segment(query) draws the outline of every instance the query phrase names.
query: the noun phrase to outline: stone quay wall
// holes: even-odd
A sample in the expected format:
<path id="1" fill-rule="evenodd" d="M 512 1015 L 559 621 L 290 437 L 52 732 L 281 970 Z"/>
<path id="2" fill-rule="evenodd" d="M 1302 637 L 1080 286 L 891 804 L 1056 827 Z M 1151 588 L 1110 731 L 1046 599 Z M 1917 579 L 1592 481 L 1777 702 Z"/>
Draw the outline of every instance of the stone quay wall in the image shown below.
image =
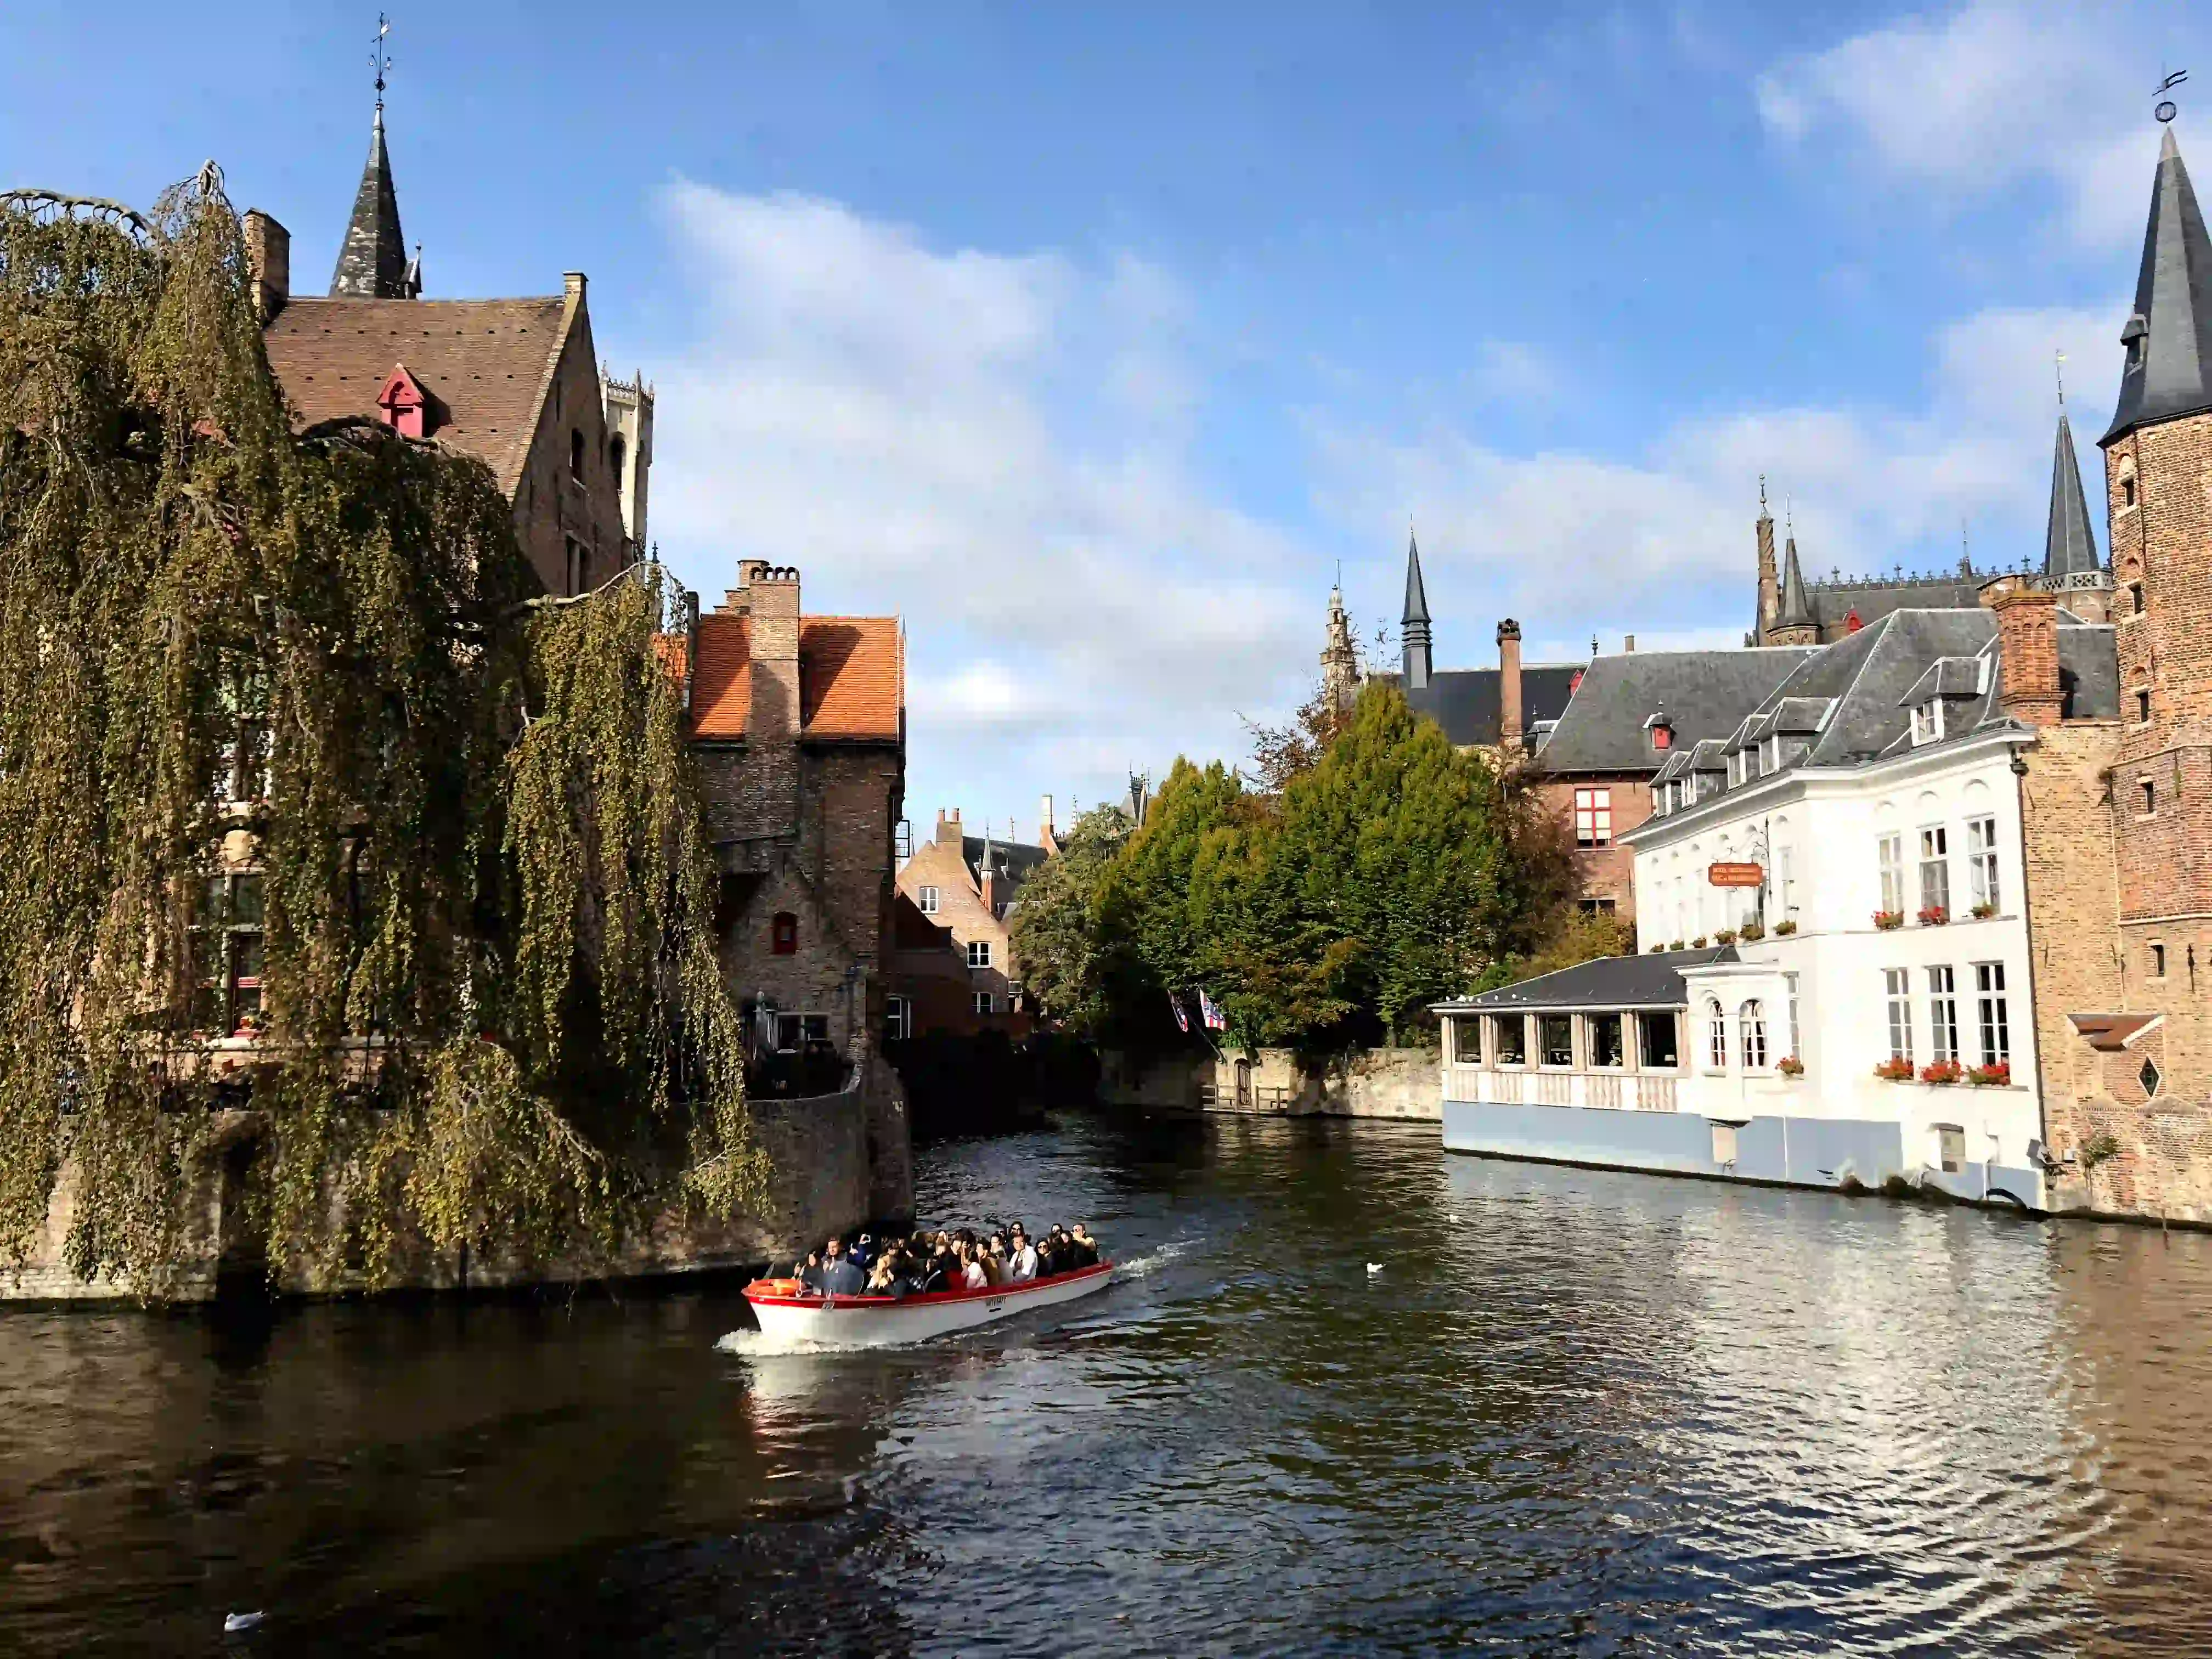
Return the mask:
<path id="1" fill-rule="evenodd" d="M 1110 1103 L 1155 1109 L 1284 1116 L 1330 1116 L 1440 1121 L 1442 1093 L 1437 1050 L 1418 1048 L 1364 1049 L 1318 1069 L 1306 1068 L 1289 1049 L 1265 1048 L 1251 1057 L 1232 1052 L 1180 1057 L 1145 1066 L 1133 1066 L 1118 1056 L 1108 1055 L 1100 1091 Z"/>
<path id="2" fill-rule="evenodd" d="M 890 1113 L 903 1129 L 904 1103 L 894 1073 L 876 1059 L 860 1080 L 837 1094 L 793 1100 L 755 1100 L 750 1106 L 757 1140 L 771 1161 L 770 1195 L 761 1213 L 723 1221 L 692 1218 L 675 1201 L 612 1256 L 525 1265 L 479 1255 L 465 1263 L 453 1255 L 404 1249 L 390 1291 L 505 1289 L 635 1280 L 746 1267 L 792 1255 L 878 1218 L 872 1189 L 872 1129 L 880 1147 L 880 1119 Z M 244 1211 L 234 1153 L 255 1143 L 264 1131 L 259 1114 L 248 1110 L 219 1113 L 185 1204 L 184 1264 L 158 1300 L 185 1304 L 211 1300 L 224 1271 L 258 1260 L 239 1223 Z M 27 1261 L 18 1270 L 0 1267 L 0 1302 L 106 1304 L 138 1299 L 133 1284 L 105 1275 L 87 1281 L 67 1267 L 61 1250 L 73 1217 L 78 1177 L 75 1163 L 64 1160 L 46 1220 Z M 358 1282 L 287 1272 L 277 1282 L 280 1295 L 307 1297 L 359 1293 L 367 1288 Z"/>

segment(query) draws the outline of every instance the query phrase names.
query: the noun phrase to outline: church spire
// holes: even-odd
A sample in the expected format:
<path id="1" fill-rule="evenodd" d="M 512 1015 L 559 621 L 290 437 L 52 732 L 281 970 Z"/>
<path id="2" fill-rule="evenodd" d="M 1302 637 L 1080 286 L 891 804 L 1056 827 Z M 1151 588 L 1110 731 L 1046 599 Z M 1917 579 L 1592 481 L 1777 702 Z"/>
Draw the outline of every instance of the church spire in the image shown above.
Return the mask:
<path id="1" fill-rule="evenodd" d="M 1404 605 L 1401 619 L 1401 665 L 1407 690 L 1425 690 L 1431 681 L 1432 664 L 1431 624 L 1416 541 L 1410 527 Z"/>
<path id="2" fill-rule="evenodd" d="M 1793 532 L 1788 536 L 1775 626 L 1776 629 L 1817 626 L 1802 574 Z"/>
<path id="3" fill-rule="evenodd" d="M 2121 335 L 2125 354 L 2120 393 L 2112 427 L 2100 441 L 2105 446 L 2143 423 L 2212 410 L 2212 243 L 2171 125 L 2164 130 L 2146 230 L 2134 308 Z"/>
<path id="4" fill-rule="evenodd" d="M 389 60 L 383 51 L 389 24 L 380 16 L 376 55 L 376 96 L 370 149 L 329 291 L 331 297 L 398 299 L 416 297 L 420 291 L 419 263 L 410 264 L 405 250 L 386 149 L 383 97 Z"/>
<path id="5" fill-rule="evenodd" d="M 2062 407 L 2057 423 L 2051 481 L 2044 574 L 2054 578 L 2097 572 L 2100 563 L 2080 474 L 2078 457 L 2068 418 Z"/>

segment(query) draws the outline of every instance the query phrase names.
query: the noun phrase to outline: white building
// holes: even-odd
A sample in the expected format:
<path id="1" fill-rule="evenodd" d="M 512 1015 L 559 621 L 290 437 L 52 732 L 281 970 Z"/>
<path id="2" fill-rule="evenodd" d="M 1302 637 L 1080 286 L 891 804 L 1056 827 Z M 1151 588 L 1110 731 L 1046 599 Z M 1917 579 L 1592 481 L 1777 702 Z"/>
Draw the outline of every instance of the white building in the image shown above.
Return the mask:
<path id="1" fill-rule="evenodd" d="M 1654 817 L 1621 839 L 1633 848 L 1640 957 L 1589 964 L 1439 1009 L 1448 1022 L 1443 1114 L 1448 1148 L 1815 1185 L 1928 1181 L 1966 1199 L 2003 1199 L 2040 1209 L 2046 1200 L 2014 754 L 2036 737 L 1999 707 L 1995 620 L 1985 611 L 1898 611 L 1805 659 L 1734 733 L 1678 752 L 1654 779 Z M 2061 617 L 2060 663 L 2086 713 L 2114 701 L 2107 629 Z M 1756 866 L 1755 886 L 1716 886 L 1710 876 L 1718 865 Z M 1670 1054 L 1656 1035 L 1668 1017 L 1677 1022 Z"/>

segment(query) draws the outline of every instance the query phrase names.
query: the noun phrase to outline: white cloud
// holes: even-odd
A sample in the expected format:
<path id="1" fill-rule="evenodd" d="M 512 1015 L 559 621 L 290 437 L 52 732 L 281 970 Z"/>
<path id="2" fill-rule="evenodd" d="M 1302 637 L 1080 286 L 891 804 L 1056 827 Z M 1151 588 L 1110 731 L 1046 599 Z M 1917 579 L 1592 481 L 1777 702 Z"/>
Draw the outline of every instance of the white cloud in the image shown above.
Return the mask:
<path id="1" fill-rule="evenodd" d="M 659 203 L 679 256 L 696 271 L 702 307 L 684 349 L 647 367 L 659 384 L 653 526 L 679 574 L 714 597 L 745 554 L 800 566 L 808 610 L 902 614 L 909 630 L 911 810 L 962 805 L 977 821 L 1050 791 L 1097 799 L 1120 791 L 1129 763 L 1158 767 L 1179 749 L 1234 756 L 1245 746 L 1233 710 L 1291 702 L 1318 649 L 1314 608 L 1297 573 L 1322 568 L 1287 533 L 1210 495 L 1188 465 L 1190 426 L 1204 388 L 1190 349 L 1191 301 L 1170 273 L 1126 254 L 1090 269 L 1055 252 L 1018 256 L 932 247 L 915 232 L 809 197 L 743 197 L 681 181 Z"/>
<path id="2" fill-rule="evenodd" d="M 1993 310 L 1944 327 L 1930 340 L 1930 384 L 1918 410 L 1761 408 L 1681 422 L 1659 434 L 1641 455 L 1613 459 L 1565 453 L 1514 454 L 1446 427 L 1407 435 L 1347 429 L 1318 416 L 1310 421 L 1326 510 L 1349 527 L 1409 507 L 1418 526 L 1443 664 L 1487 662 L 1490 625 L 1501 615 L 1517 616 L 1534 649 L 1580 651 L 1595 628 L 1613 649 L 1626 630 L 1648 650 L 1671 638 L 1739 637 L 1751 610 L 1758 477 L 1766 476 L 1777 520 L 1792 516 L 1808 574 L 1942 568 L 1956 557 L 1963 518 L 1978 568 L 2041 557 L 2054 421 L 2053 352 L 2064 349 L 2078 445 L 2093 501 L 2102 482 L 2094 443 L 2117 391 L 2117 355 L 2108 317 L 2075 310 Z M 1740 619 L 1715 629 L 1714 611 Z"/>
<path id="3" fill-rule="evenodd" d="M 1811 148 L 1832 128 L 1863 143 L 1887 173 L 1963 201 L 2032 178 L 2047 180 L 2060 192 L 2070 232 L 2088 246 L 2122 246 L 2140 234 L 2157 143 L 2149 123 L 2149 65 L 2160 52 L 2180 50 L 2195 28 L 2177 28 L 2178 12 L 2064 6 L 2036 0 L 1979 0 L 1937 15 L 1905 18 L 1771 68 L 1756 79 L 1754 92 L 1763 123 L 1778 138 Z"/>

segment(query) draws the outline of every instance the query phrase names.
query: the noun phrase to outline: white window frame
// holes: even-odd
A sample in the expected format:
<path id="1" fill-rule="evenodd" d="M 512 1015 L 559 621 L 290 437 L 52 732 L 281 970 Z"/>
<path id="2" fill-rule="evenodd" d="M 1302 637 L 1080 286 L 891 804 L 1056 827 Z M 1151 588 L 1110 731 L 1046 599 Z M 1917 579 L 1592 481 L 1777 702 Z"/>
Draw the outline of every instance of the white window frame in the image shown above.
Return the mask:
<path id="1" fill-rule="evenodd" d="M 968 965 L 972 969 L 989 969 L 993 965 L 993 948 L 991 941 L 985 939 L 973 939 L 967 942 Z"/>
<path id="2" fill-rule="evenodd" d="M 1986 962 L 1974 964 L 1977 1005 L 1977 1030 L 1984 1066 L 2009 1063 L 2011 1055 L 2008 998 L 2003 963 Z"/>
<path id="3" fill-rule="evenodd" d="M 917 902 L 919 908 L 923 915 L 938 915 L 940 903 L 940 889 L 935 884 L 924 884 L 920 887 Z"/>
<path id="4" fill-rule="evenodd" d="M 1968 819 L 1970 872 L 1974 902 L 1978 905 L 2000 906 L 2002 902 L 1996 821 L 1994 816 L 1986 815 Z"/>
<path id="5" fill-rule="evenodd" d="M 1948 916 L 1950 912 L 1947 826 L 1939 824 L 1923 826 L 1917 831 L 1919 856 L 1917 862 L 1919 907 L 1923 910 L 1941 908 Z M 1936 897 L 1931 900 L 1931 873 Z"/>
<path id="6" fill-rule="evenodd" d="M 1747 1073 L 1765 1073 L 1769 1067 L 1769 1054 L 1763 1006 L 1759 999 L 1748 999 L 1740 1005 L 1737 1019 L 1743 1070 Z"/>
<path id="7" fill-rule="evenodd" d="M 974 993 L 973 1012 L 979 1015 L 989 1015 L 995 1012 L 994 994 L 987 990 Z"/>
<path id="8" fill-rule="evenodd" d="M 1915 1061 L 1909 969 L 1902 967 L 1882 969 L 1885 983 L 1885 1008 L 1890 1058 L 1911 1063 Z"/>
<path id="9" fill-rule="evenodd" d="M 910 999 L 900 994 L 888 994 L 885 1000 L 886 1038 L 895 1041 L 908 1038 L 913 1036 L 913 1006 Z"/>
<path id="10" fill-rule="evenodd" d="M 1572 797 L 1577 848 L 1595 849 L 1613 845 L 1613 821 L 1609 787 L 1576 787 Z"/>
<path id="11" fill-rule="evenodd" d="M 1914 746 L 1939 740 L 1944 736 L 1943 700 L 1940 696 L 1915 706 L 1911 712 L 1911 739 Z"/>
<path id="12" fill-rule="evenodd" d="M 1886 912 L 1902 915 L 1905 910 L 1901 831 L 1888 831 L 1881 836 L 1878 844 L 1881 898 L 1881 908 Z"/>
<path id="13" fill-rule="evenodd" d="M 1723 1074 L 1727 1071 L 1729 1048 L 1728 1041 L 1725 1011 L 1717 998 L 1708 996 L 1705 1011 L 1706 1024 L 1705 1068 L 1710 1073 Z"/>
<path id="14" fill-rule="evenodd" d="M 1927 966 L 1931 1036 L 1931 1058 L 1934 1062 L 1959 1061 L 1962 1056 L 1958 1017 L 1955 969 L 1948 964 L 1936 964 Z"/>

